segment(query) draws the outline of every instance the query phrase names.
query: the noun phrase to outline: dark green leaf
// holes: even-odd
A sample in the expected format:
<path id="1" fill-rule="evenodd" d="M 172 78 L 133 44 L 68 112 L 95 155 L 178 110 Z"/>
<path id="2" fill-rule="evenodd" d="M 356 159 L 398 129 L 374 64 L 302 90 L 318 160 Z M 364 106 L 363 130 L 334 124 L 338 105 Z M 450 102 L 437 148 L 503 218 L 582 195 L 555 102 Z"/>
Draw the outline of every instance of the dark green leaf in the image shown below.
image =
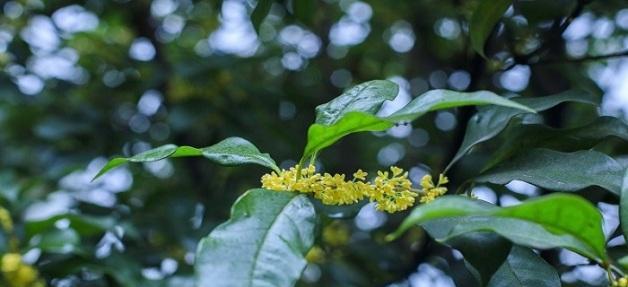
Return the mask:
<path id="1" fill-rule="evenodd" d="M 625 238 L 628 242 L 628 169 L 626 169 L 623 178 L 620 197 L 620 204 L 619 208 L 620 216 L 621 227 Z"/>
<path id="2" fill-rule="evenodd" d="M 533 251 L 527 248 L 519 246 L 513 246 L 506 260 L 491 279 L 487 286 L 490 287 L 527 287 L 531 286 L 538 287 L 561 287 L 560 279 L 556 270 Z"/>
<path id="3" fill-rule="evenodd" d="M 232 209 L 230 220 L 217 227 L 205 238 L 200 242 L 197 251 L 195 267 L 198 287 L 215 286 L 239 286 L 243 287 L 258 286 L 294 286 L 306 264 L 304 255 L 313 245 L 316 216 L 314 207 L 306 196 L 288 192 L 279 192 L 260 189 L 254 189 L 247 192 L 237 200 Z"/>
<path id="4" fill-rule="evenodd" d="M 493 233 L 487 232 L 473 232 L 465 234 L 452 238 L 448 237 L 448 233 L 455 225 L 460 223 L 458 218 L 452 218 L 448 220 L 436 220 L 424 223 L 422 226 L 436 241 L 447 245 L 461 252 L 464 257 L 466 267 L 476 278 L 481 286 L 484 286 L 503 263 L 508 255 L 512 245 L 509 241 Z M 487 203 L 479 202 L 489 208 L 494 208 L 494 206 Z"/>
<path id="5" fill-rule="evenodd" d="M 526 106 L 495 94 L 489 91 L 479 91 L 467 93 L 448 90 L 431 90 L 414 99 L 400 110 L 388 117 L 388 120 L 395 121 L 412 121 L 418 118 L 428 112 L 438 110 L 464 106 L 479 105 L 495 105 L 517 109 L 521 112 L 535 112 L 534 110 Z"/>
<path id="6" fill-rule="evenodd" d="M 439 219 L 456 220 L 456 224 L 448 224 L 449 230 L 441 230 L 442 240 L 448 240 L 469 232 L 482 231 L 492 231 L 520 245 L 542 249 L 561 247 L 566 248 L 590 258 L 603 260 L 607 258 L 605 247 L 605 240 L 601 225 L 602 221 L 601 215 L 597 209 L 587 201 L 578 196 L 566 194 L 553 194 L 532 199 L 515 206 L 502 208 L 497 207 L 487 208 L 486 203 L 461 196 L 446 196 L 438 199 L 431 203 L 416 207 L 393 234 L 389 235 L 388 239 L 395 239 L 412 226 Z"/>
<path id="7" fill-rule="evenodd" d="M 38 236 L 30 241 L 33 248 L 39 248 L 45 252 L 59 253 L 64 254 L 71 253 L 76 251 L 80 243 L 80 237 L 76 231 L 69 228 L 60 230 L 58 229 L 51 230 L 37 235 Z"/>
<path id="8" fill-rule="evenodd" d="M 486 57 L 484 51 L 484 46 L 486 41 L 489 37 L 493 29 L 499 20 L 509 7 L 512 1 L 508 0 L 481 0 L 480 3 L 473 13 L 469 25 L 469 34 L 472 48 L 478 53 L 484 57 Z"/>
<path id="9" fill-rule="evenodd" d="M 518 115 L 527 113 L 519 109 L 515 109 L 504 107 L 490 106 L 488 107 L 480 107 L 478 112 L 469 120 L 463 141 L 455 156 L 448 165 L 446 169 L 447 170 L 475 146 L 496 136 L 507 126 L 511 119 Z M 554 95 L 544 97 L 532 98 L 514 98 L 512 100 L 531 108 L 538 112 L 546 110 L 564 102 L 577 102 L 596 105 L 600 101 L 596 99 L 589 93 L 578 90 L 571 90 Z"/>
<path id="10" fill-rule="evenodd" d="M 261 24 L 266 17 L 269 13 L 271 8 L 274 1 L 272 0 L 258 0 L 256 5 L 252 13 L 251 14 L 251 19 L 253 26 L 256 31 L 259 31 L 259 28 Z"/>
<path id="11" fill-rule="evenodd" d="M 580 151 L 572 153 L 565 153 L 544 149 L 532 149 L 525 153 L 491 169 L 476 178 L 476 182 L 489 182 L 497 184 L 505 184 L 513 180 L 521 180 L 540 187 L 556 191 L 576 191 L 589 186 L 599 186 L 619 195 L 622 182 L 622 178 L 624 170 L 620 164 L 605 154 L 591 150 Z"/>
<path id="12" fill-rule="evenodd" d="M 493 155 L 485 168 L 485 170 L 525 150 L 533 148 L 545 148 L 562 151 L 573 151 L 591 148 L 600 142 L 610 137 L 616 137 L 628 141 L 628 126 L 623 121 L 613 117 L 600 117 L 593 122 L 584 126 L 570 129 L 557 129 L 538 124 L 524 125 L 517 125 L 507 137 L 505 141 Z"/>
<path id="13" fill-rule="evenodd" d="M 94 180 L 113 169 L 128 162 L 148 162 L 160 160 L 171 157 L 203 156 L 218 164 L 230 166 L 246 164 L 256 164 L 270 168 L 276 171 L 280 170 L 268 153 L 262 153 L 251 143 L 243 138 L 235 137 L 230 137 L 214 145 L 200 149 L 188 146 L 183 146 L 177 147 L 176 145 L 170 144 L 146 151 L 129 158 L 118 157 L 111 160 L 97 173 L 93 180 Z"/>
<path id="14" fill-rule="evenodd" d="M 34 221 L 27 221 L 25 224 L 25 229 L 27 237 L 31 237 L 37 234 L 45 231 L 54 228 L 55 223 L 61 220 L 67 220 L 69 223 L 69 227 L 76 231 L 81 235 L 88 236 L 99 234 L 111 229 L 115 224 L 114 219 L 109 217 L 97 217 L 81 214 L 59 214 L 46 219 Z"/>
<path id="15" fill-rule="evenodd" d="M 323 125 L 333 125 L 350 112 L 362 112 L 371 114 L 375 114 L 386 100 L 393 100 L 397 95 L 399 89 L 396 83 L 385 80 L 373 80 L 355 86 L 346 91 L 341 95 L 326 103 L 316 107 L 316 123 Z"/>

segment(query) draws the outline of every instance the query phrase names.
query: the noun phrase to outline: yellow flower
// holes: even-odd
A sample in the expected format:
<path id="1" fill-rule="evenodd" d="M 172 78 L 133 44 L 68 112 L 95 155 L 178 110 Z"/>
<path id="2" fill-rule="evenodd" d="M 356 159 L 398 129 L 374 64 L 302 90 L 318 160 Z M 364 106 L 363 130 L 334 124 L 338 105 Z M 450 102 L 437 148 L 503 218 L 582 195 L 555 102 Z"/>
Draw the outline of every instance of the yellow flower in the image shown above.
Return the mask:
<path id="1" fill-rule="evenodd" d="M 325 257 L 325 253 L 321 248 L 317 246 L 313 246 L 308 252 L 305 257 L 306 261 L 310 263 L 321 263 L 323 262 Z"/>
<path id="2" fill-rule="evenodd" d="M 360 169 L 359 169 L 353 174 L 354 180 L 359 180 L 363 181 L 366 180 L 367 173 Z"/>
<path id="3" fill-rule="evenodd" d="M 328 225 L 323 228 L 322 235 L 323 242 L 329 245 L 336 247 L 346 245 L 350 238 L 350 232 L 348 228 L 343 224 L 337 221 L 335 221 Z"/>
<path id="4" fill-rule="evenodd" d="M 393 166 L 390 168 L 391 174 L 385 171 L 378 171 L 378 175 L 374 181 L 374 186 L 370 198 L 377 203 L 376 208 L 381 211 L 385 211 L 391 213 L 407 209 L 414 204 L 415 198 L 418 194 L 411 190 L 412 183 L 408 178 L 408 173 L 397 167 Z"/>
<path id="5" fill-rule="evenodd" d="M 623 277 L 611 282 L 611 286 L 614 287 L 628 287 L 628 279 L 627 277 Z"/>
<path id="6" fill-rule="evenodd" d="M 290 191 L 311 194 L 325 205 L 346 205 L 356 203 L 366 198 L 377 203 L 378 210 L 393 212 L 404 210 L 413 205 L 418 194 L 411 190 L 411 183 L 406 172 L 402 169 L 394 166 L 390 168 L 390 172 L 386 171 L 378 171 L 378 175 L 372 183 L 366 181 L 367 173 L 360 169 L 354 173 L 352 180 L 347 180 L 344 174 L 316 173 L 314 165 L 301 169 L 299 178 L 297 167 L 282 170 L 278 173 L 274 171 L 261 177 L 262 188 L 278 191 Z"/>
<path id="7" fill-rule="evenodd" d="M 4 274 L 5 273 L 14 272 L 18 270 L 22 262 L 22 258 L 20 254 L 16 253 L 7 253 L 2 257 L 1 261 L 0 268 Z"/>
<path id="8" fill-rule="evenodd" d="M 447 188 L 442 186 L 443 185 L 449 182 L 447 177 L 440 173 L 439 177 L 438 184 L 435 185 L 432 179 L 432 175 L 425 175 L 421 180 L 422 194 L 420 200 L 421 203 L 428 203 L 439 197 L 443 195 L 447 192 Z"/>
<path id="9" fill-rule="evenodd" d="M 13 230 L 13 222 L 10 214 L 8 210 L 2 207 L 0 207 L 0 226 L 4 231 L 8 232 L 12 232 Z"/>

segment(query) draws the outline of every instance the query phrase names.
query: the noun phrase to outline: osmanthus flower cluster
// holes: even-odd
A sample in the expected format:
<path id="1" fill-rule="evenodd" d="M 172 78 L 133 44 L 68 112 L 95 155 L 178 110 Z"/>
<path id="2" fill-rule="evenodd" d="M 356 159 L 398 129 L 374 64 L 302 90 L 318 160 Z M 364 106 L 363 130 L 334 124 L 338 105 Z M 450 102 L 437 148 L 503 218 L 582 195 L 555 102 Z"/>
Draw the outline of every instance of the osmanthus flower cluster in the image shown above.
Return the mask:
<path id="1" fill-rule="evenodd" d="M 261 179 L 262 187 L 270 190 L 281 191 L 293 191 L 312 195 L 326 205 L 344 205 L 353 204 L 365 199 L 375 203 L 378 210 L 392 213 L 404 210 L 414 205 L 416 197 L 421 195 L 420 202 L 425 203 L 431 201 L 437 197 L 446 193 L 447 189 L 441 185 L 447 183 L 447 178 L 441 174 L 438 184 L 434 184 L 430 175 L 425 175 L 421 181 L 422 190 L 412 189 L 412 182 L 407 178 L 409 173 L 398 167 L 392 166 L 389 171 L 378 171 L 376 176 L 370 183 L 367 179 L 368 174 L 360 169 L 354 173 L 351 181 L 343 174 L 317 173 L 313 164 L 299 170 L 297 166 L 264 175 Z"/>

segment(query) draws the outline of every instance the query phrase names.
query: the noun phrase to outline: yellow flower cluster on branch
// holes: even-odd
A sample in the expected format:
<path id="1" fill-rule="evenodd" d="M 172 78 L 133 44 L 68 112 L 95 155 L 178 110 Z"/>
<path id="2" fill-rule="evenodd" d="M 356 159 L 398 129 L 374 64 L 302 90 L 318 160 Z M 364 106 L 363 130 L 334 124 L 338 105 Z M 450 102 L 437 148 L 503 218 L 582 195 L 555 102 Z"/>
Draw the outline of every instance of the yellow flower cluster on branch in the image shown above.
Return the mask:
<path id="1" fill-rule="evenodd" d="M 378 171 L 377 175 L 371 183 L 367 181 L 367 173 L 361 170 L 354 172 L 352 180 L 348 180 L 344 174 L 316 173 L 315 167 L 311 165 L 298 171 L 297 167 L 267 174 L 261 177 L 262 188 L 279 191 L 293 191 L 310 194 L 326 205 L 342 205 L 353 204 L 367 198 L 371 201 L 376 202 L 376 209 L 392 213 L 404 210 L 412 206 L 418 193 L 412 189 L 412 184 L 408 177 L 408 173 L 402 169 L 394 166 L 388 171 Z M 446 177 L 442 176 L 438 186 L 432 186 L 426 189 L 432 197 L 436 198 L 436 193 L 447 189 L 439 185 L 446 183 Z"/>
<path id="2" fill-rule="evenodd" d="M 440 173 L 439 179 L 437 184 L 435 185 L 432 179 L 431 175 L 426 175 L 422 178 L 421 183 L 422 191 L 422 195 L 420 199 L 420 203 L 428 203 L 439 197 L 443 195 L 447 192 L 447 188 L 442 186 L 449 182 L 447 177 Z"/>

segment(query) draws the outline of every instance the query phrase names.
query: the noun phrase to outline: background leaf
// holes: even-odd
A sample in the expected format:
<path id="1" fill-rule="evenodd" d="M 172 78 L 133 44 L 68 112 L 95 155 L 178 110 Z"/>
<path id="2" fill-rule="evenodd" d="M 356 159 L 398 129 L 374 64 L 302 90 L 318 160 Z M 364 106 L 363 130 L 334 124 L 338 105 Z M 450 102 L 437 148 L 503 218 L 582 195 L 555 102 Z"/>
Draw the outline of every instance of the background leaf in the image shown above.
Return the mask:
<path id="1" fill-rule="evenodd" d="M 513 180 L 521 180 L 540 187 L 556 191 L 576 191 L 589 186 L 600 186 L 619 196 L 624 168 L 612 158 L 602 153 L 591 150 L 580 151 L 571 153 L 565 153 L 544 149 L 532 149 L 525 153 L 493 168 L 474 179 L 478 182 L 489 182 L 497 184 L 505 184 Z"/>
<path id="2" fill-rule="evenodd" d="M 464 257 L 466 267 L 476 278 L 480 286 L 484 286 L 504 262 L 508 255 L 512 246 L 511 242 L 491 232 L 472 232 L 455 237 L 448 237 L 448 233 L 458 222 L 455 217 L 450 220 L 438 220 L 426 222 L 422 226 L 426 232 L 438 242 L 451 247 L 461 252 Z M 478 204 L 484 204 L 490 209 L 495 206 L 481 202 Z"/>
<path id="3" fill-rule="evenodd" d="M 534 148 L 544 148 L 561 151 L 573 151 L 591 148 L 597 144 L 611 137 L 616 137 L 628 142 L 628 125 L 621 120 L 613 117 L 600 117 L 593 122 L 581 127 L 566 129 L 556 129 L 541 124 L 519 125 L 512 128 L 512 132 L 508 133 L 506 139 L 500 146 L 491 158 L 484 169 L 487 169 L 523 151 Z"/>
<path id="4" fill-rule="evenodd" d="M 487 107 L 480 107 L 478 112 L 469 120 L 462 143 L 454 157 L 448 165 L 446 171 L 456 162 L 469 152 L 473 146 L 486 141 L 494 137 L 504 130 L 513 117 L 526 113 L 526 111 L 504 107 L 493 106 Z M 577 90 L 570 90 L 558 94 L 544 97 L 532 98 L 513 98 L 512 100 L 531 108 L 538 112 L 546 110 L 564 102 L 576 102 L 595 105 L 600 101 L 588 92 Z"/>
<path id="5" fill-rule="evenodd" d="M 266 17 L 269 13 L 271 9 L 272 5 L 274 1 L 272 0 L 258 0 L 256 5 L 251 14 L 251 21 L 256 31 L 259 32 L 259 28 L 261 24 Z"/>
<path id="6" fill-rule="evenodd" d="M 389 235 L 389 239 L 397 237 L 414 225 L 421 224 L 434 220 L 454 220 L 455 224 L 451 223 L 447 224 L 448 230 L 441 230 L 442 240 L 448 240 L 467 233 L 477 231 L 493 231 L 517 244 L 540 249 L 559 247 L 567 248 L 590 258 L 605 260 L 607 257 L 605 247 L 605 240 L 601 225 L 602 217 L 598 210 L 587 201 L 575 195 L 563 194 L 553 194 L 528 200 L 516 206 L 502 208 L 496 207 L 488 208 L 486 203 L 460 196 L 446 196 L 438 199 L 431 203 L 420 206 L 414 209 L 393 234 Z"/>
<path id="7" fill-rule="evenodd" d="M 128 162 L 148 162 L 160 160 L 170 157 L 202 156 L 214 162 L 222 165 L 231 166 L 246 164 L 256 164 L 270 168 L 276 171 L 279 169 L 273 159 L 266 153 L 262 153 L 251 143 L 243 138 L 235 137 L 230 137 L 214 145 L 200 149 L 188 146 L 177 147 L 176 145 L 170 144 L 146 151 L 129 158 L 118 157 L 111 160 L 100 170 L 94 178 L 94 180 L 113 169 Z"/>
<path id="8" fill-rule="evenodd" d="M 197 251 L 195 267 L 198 287 L 213 286 L 279 286 L 293 286 L 307 263 L 303 256 L 313 245 L 316 216 L 314 207 L 306 196 L 288 192 L 279 192 L 260 189 L 254 189 L 247 192 L 237 200 L 233 207 L 230 220 L 217 227 L 205 238 L 200 242 Z"/>
<path id="9" fill-rule="evenodd" d="M 486 57 L 484 51 L 484 46 L 486 41 L 489 37 L 493 29 L 499 20 L 509 7 L 512 1 L 508 0 L 482 0 L 473 13 L 469 25 L 469 35 L 472 48 L 478 53 L 484 57 Z"/>
<path id="10" fill-rule="evenodd" d="M 537 254 L 528 248 L 514 245 L 512 248 L 506 260 L 488 283 L 487 287 L 526 287 L 530 286 L 541 287 L 561 287 L 561 282 L 559 276 L 555 269 L 545 261 Z"/>
<path id="11" fill-rule="evenodd" d="M 620 198 L 620 203 L 619 207 L 620 219 L 621 227 L 623 232 L 624 238 L 628 240 L 628 169 L 626 169 L 623 178 L 621 191 Z"/>

